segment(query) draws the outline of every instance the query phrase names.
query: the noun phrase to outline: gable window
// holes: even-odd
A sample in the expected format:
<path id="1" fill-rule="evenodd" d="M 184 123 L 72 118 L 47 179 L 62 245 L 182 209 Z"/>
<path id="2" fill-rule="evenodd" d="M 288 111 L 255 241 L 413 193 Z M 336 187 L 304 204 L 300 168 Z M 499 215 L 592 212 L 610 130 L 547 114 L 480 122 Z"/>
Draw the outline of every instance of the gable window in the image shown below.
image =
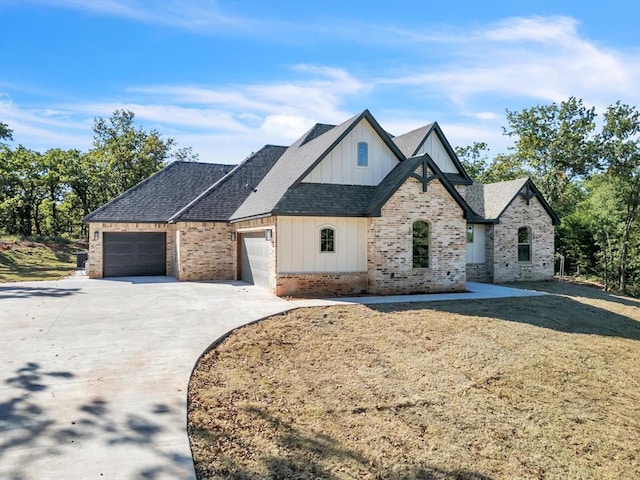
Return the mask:
<path id="1" fill-rule="evenodd" d="M 527 262 L 531 261 L 531 231 L 529 227 L 520 227 L 518 230 L 518 261 L 523 262 Z"/>
<path id="2" fill-rule="evenodd" d="M 335 232 L 333 228 L 323 228 L 320 232 L 320 252 L 335 252 Z"/>
<path id="3" fill-rule="evenodd" d="M 418 221 L 413 224 L 413 268 L 425 268 L 429 267 L 429 245 L 430 241 L 429 228 L 429 223 L 422 221 Z"/>
<path id="4" fill-rule="evenodd" d="M 473 243 L 474 241 L 474 229 L 473 225 L 468 225 L 467 228 L 467 243 Z"/>
<path id="5" fill-rule="evenodd" d="M 357 147 L 357 166 L 362 167 L 368 167 L 368 144 L 365 142 L 358 142 Z"/>

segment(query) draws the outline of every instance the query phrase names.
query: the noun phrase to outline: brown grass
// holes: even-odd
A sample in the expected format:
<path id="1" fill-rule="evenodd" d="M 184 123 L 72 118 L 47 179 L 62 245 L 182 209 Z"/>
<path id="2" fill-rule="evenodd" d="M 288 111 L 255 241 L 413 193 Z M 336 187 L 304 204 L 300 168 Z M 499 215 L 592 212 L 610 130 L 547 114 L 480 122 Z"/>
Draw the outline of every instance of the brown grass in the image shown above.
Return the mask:
<path id="1" fill-rule="evenodd" d="M 587 287 L 552 283 L 533 286 L 556 292 L 549 296 L 510 299 L 301 309 L 239 329 L 201 359 L 194 372 L 189 391 L 189 433 L 199 478 L 390 479 L 623 479 L 640 478 L 640 300 L 612 296 Z"/>

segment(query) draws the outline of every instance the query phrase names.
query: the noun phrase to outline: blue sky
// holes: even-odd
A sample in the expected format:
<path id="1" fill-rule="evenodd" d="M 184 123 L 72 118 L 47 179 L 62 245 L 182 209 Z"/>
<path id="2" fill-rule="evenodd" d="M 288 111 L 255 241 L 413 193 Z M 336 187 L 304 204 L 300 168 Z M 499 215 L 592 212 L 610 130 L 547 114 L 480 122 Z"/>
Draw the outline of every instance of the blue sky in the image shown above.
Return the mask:
<path id="1" fill-rule="evenodd" d="M 623 0 L 595 1 L 436 1 L 244 0 L 0 0 L 0 119 L 14 129 L 14 142 L 39 151 L 54 147 L 87 149 L 91 147 L 93 117 L 108 117 L 116 108 L 134 110 L 139 125 L 175 139 L 180 147 L 192 147 L 204 162 L 236 163 L 265 144 L 289 144 L 316 122 L 339 123 L 367 107 L 387 131 L 397 135 L 436 120 L 454 147 L 486 141 L 494 154 L 504 151 L 513 142 L 502 134 L 506 109 L 516 110 L 577 96 L 601 112 L 617 100 L 640 106 L 640 2 Z"/>

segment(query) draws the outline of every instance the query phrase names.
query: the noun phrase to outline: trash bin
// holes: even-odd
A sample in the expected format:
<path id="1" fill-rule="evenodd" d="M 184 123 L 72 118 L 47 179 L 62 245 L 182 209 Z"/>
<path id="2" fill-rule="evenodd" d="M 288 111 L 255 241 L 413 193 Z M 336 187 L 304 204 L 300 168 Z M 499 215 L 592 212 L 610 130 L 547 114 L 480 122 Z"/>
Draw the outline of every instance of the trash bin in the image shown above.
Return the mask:
<path id="1" fill-rule="evenodd" d="M 85 250 L 81 251 L 76 252 L 77 262 L 77 267 L 78 269 L 85 268 L 85 264 L 87 261 L 89 252 Z"/>

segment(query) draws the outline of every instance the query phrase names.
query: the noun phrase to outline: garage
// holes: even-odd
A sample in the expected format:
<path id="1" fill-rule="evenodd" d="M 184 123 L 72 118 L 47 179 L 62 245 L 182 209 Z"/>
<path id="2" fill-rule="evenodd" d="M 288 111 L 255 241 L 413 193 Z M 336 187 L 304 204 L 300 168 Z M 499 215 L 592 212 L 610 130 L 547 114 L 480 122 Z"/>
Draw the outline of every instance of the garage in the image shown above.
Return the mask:
<path id="1" fill-rule="evenodd" d="M 103 235 L 103 277 L 132 276 L 151 276 L 166 275 L 166 233 L 135 232 L 120 233 L 106 231 Z"/>
<path id="2" fill-rule="evenodd" d="M 241 280 L 266 288 L 269 288 L 270 264 L 271 242 L 266 240 L 264 231 L 258 232 L 249 232 L 241 235 L 241 251 L 240 262 Z"/>

